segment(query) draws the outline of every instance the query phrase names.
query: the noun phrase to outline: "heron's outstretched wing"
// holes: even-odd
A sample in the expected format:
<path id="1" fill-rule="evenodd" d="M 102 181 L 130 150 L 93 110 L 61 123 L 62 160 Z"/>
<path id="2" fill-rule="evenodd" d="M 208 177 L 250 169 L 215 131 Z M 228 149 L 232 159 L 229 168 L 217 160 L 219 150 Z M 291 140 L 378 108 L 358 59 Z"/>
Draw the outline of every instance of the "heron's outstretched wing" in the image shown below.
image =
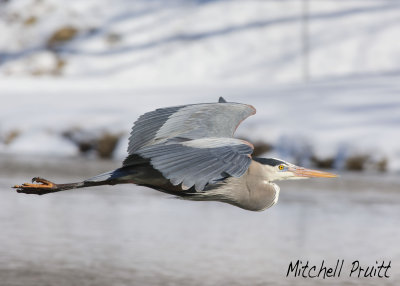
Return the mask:
<path id="1" fill-rule="evenodd" d="M 136 121 L 132 129 L 129 141 L 128 152 L 130 155 L 144 147 L 153 145 L 163 143 L 172 138 L 197 139 L 209 137 L 232 137 L 238 125 L 249 116 L 255 114 L 256 110 L 251 105 L 223 102 L 225 100 L 219 100 L 222 102 L 216 103 L 196 104 L 165 108 L 158 109 L 144 114 Z"/>
<path id="2" fill-rule="evenodd" d="M 149 159 L 154 168 L 158 170 L 174 185 L 182 184 L 182 189 L 188 189 L 194 186 L 197 191 L 201 191 L 208 183 L 212 183 L 229 176 L 240 177 L 245 173 L 251 163 L 251 159 L 250 155 L 253 150 L 253 146 L 249 143 L 242 140 L 231 138 L 204 138 L 179 142 L 174 140 L 170 140 L 164 143 L 147 146 L 136 151 L 135 153 L 144 158 Z"/>

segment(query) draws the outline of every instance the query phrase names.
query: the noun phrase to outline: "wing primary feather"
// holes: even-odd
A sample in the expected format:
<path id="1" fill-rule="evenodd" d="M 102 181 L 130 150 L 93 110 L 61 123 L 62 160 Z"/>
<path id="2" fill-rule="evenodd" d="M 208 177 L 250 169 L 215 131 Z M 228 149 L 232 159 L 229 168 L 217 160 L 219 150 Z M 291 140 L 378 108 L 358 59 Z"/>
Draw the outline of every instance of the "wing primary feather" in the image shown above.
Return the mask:
<path id="1" fill-rule="evenodd" d="M 218 138 L 209 138 L 206 140 L 202 139 L 175 143 L 165 143 L 145 147 L 136 152 L 137 154 L 145 158 L 150 159 L 151 164 L 175 185 L 182 184 L 182 189 L 194 187 L 197 191 L 201 190 L 209 183 L 221 180 L 227 174 L 238 177 L 242 175 L 247 169 L 250 163 L 249 155 L 252 151 L 251 147 L 239 140 L 233 139 L 226 140 L 227 145 L 223 145 L 225 140 Z"/>
<path id="2" fill-rule="evenodd" d="M 255 109 L 249 105 L 237 103 L 228 103 L 222 98 L 220 103 L 213 103 L 186 105 L 159 109 L 147 113 L 141 116 L 134 124 L 129 141 L 128 152 L 132 154 L 137 151 L 146 146 L 163 143 L 169 139 L 177 137 L 187 138 L 192 140 L 207 137 L 223 137 L 232 138 L 237 126 L 246 118 L 255 113 Z"/>

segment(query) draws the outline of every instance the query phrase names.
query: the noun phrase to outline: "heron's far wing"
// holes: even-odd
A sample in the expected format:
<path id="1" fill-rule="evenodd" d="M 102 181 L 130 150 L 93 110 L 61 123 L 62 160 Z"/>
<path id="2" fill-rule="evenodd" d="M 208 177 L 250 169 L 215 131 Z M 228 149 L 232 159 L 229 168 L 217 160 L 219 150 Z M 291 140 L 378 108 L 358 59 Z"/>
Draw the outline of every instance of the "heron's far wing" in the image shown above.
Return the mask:
<path id="1" fill-rule="evenodd" d="M 217 181 L 228 176 L 240 177 L 246 172 L 251 162 L 251 154 L 253 150 L 253 146 L 249 143 L 242 140 L 231 138 L 204 138 L 179 142 L 174 141 L 170 142 L 147 146 L 140 149 L 135 153 L 145 158 L 150 159 L 152 166 L 163 174 L 174 185 L 182 184 L 182 189 L 188 189 L 195 185 L 196 191 L 203 190 L 206 185 Z"/>
<path id="2" fill-rule="evenodd" d="M 218 102 L 221 103 L 227 103 L 227 102 L 222 96 L 220 97 L 219 98 Z"/>
<path id="3" fill-rule="evenodd" d="M 144 114 L 134 123 L 129 140 L 128 153 L 132 155 L 136 151 L 144 147 L 165 142 L 169 139 L 176 137 L 188 139 L 198 139 L 208 137 L 232 137 L 238 125 L 245 119 L 256 112 L 255 108 L 250 105 L 235 103 L 208 103 L 204 104 L 196 104 L 165 108 L 158 109 Z"/>

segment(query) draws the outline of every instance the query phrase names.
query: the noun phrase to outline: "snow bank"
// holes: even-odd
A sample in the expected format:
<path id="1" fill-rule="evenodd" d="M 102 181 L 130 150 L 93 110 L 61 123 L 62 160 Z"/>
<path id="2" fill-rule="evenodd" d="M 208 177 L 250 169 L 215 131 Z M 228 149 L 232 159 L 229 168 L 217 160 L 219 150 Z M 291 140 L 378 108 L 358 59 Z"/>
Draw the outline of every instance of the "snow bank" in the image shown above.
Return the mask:
<path id="1" fill-rule="evenodd" d="M 258 110 L 257 115 L 245 121 L 238 131 L 238 136 L 271 144 L 274 148 L 270 155 L 305 164 L 333 165 L 338 168 L 344 167 L 349 158 L 387 163 L 390 170 L 400 171 L 400 120 L 399 77 L 400 51 L 399 30 L 400 2 L 388 0 L 309 1 L 308 29 L 303 26 L 303 0 L 284 1 L 234 0 L 229 1 L 175 0 L 89 0 L 85 1 L 29 0 L 14 0 L 2 2 L 0 13 L 0 152 L 55 154 L 62 156 L 73 156 L 102 144 L 101 138 L 111 138 L 107 148 L 115 145 L 113 157 L 123 159 L 130 127 L 140 114 L 160 107 L 202 102 L 213 102 L 223 95 L 227 100 L 253 104 Z M 309 56 L 305 57 L 303 53 L 305 30 L 308 34 Z M 310 83 L 302 83 L 307 65 Z"/>
<path id="2" fill-rule="evenodd" d="M 302 21 L 303 5 L 301 0 L 282 1 L 236 0 L 227 1 L 171 0 L 113 0 L 73 0 L 67 1 L 45 0 L 13 0 L 2 3 L 0 22 L 0 74 L 33 76 L 58 75 L 73 77 L 110 77 L 125 78 L 136 84 L 251 83 L 299 82 L 304 78 L 303 65 L 306 59 L 303 55 Z M 309 0 L 308 57 L 309 77 L 315 79 L 332 78 L 358 74 L 390 74 L 398 72 L 400 61 L 399 21 L 400 11 L 400 2 L 388 0 L 373 1 L 369 0 L 325 1 Z M 49 43 L 56 32 L 72 26 L 78 33 L 69 40 L 54 46 Z"/>
<path id="3" fill-rule="evenodd" d="M 104 134 L 117 134 L 121 137 L 114 152 L 114 158 L 124 158 L 129 133 L 133 122 L 143 113 L 160 107 L 205 102 L 214 102 L 222 95 L 229 101 L 248 103 L 256 106 L 257 114 L 244 121 L 236 134 L 253 142 L 262 141 L 273 145 L 274 149 L 269 155 L 275 155 L 290 161 L 308 162 L 313 155 L 322 159 L 333 158 L 337 167 L 343 166 L 343 160 L 351 156 L 367 155 L 374 161 L 387 158 L 390 170 L 400 171 L 400 96 L 400 82 L 395 78 L 371 78 L 287 85 L 272 85 L 268 87 L 233 86 L 161 87 L 132 87 L 130 82 L 116 81 L 75 81 L 69 80 L 15 81 L 0 82 L 0 86 L 2 103 L 0 107 L 0 151 L 7 152 L 55 153 L 69 156 L 77 153 L 78 148 L 65 136 L 66 132 L 77 130 L 89 139 Z M 12 132 L 19 134 L 10 142 L 6 140 Z"/>

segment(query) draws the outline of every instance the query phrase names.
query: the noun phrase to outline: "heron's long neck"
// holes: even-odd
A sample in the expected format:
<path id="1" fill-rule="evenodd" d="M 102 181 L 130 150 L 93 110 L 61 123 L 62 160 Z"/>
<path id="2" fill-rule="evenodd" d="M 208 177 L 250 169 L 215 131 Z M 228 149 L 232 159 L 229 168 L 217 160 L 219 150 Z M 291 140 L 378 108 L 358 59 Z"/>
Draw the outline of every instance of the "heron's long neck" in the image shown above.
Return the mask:
<path id="1" fill-rule="evenodd" d="M 276 174 L 276 172 L 273 167 L 266 165 L 263 164 L 253 160 L 253 164 L 257 164 L 255 165 L 259 166 L 257 167 L 263 171 L 259 173 L 261 173 L 263 178 L 262 179 L 268 182 L 270 182 L 275 181 L 280 179 Z"/>

